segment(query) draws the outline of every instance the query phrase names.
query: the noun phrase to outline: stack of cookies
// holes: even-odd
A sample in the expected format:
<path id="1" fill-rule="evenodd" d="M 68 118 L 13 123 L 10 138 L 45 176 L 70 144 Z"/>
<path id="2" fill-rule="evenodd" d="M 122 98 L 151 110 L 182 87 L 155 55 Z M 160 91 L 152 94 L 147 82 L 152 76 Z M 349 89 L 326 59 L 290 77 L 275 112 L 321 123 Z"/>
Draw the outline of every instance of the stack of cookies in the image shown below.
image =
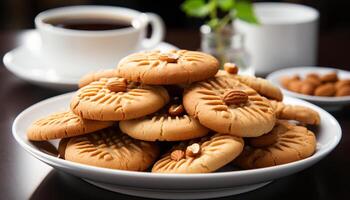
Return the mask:
<path id="1" fill-rule="evenodd" d="M 29 140 L 38 141 L 61 139 L 58 150 L 60 158 L 75 162 L 106 168 L 139 171 L 150 171 L 156 173 L 206 173 L 213 172 L 230 163 L 242 169 L 262 168 L 292 162 L 311 156 L 316 150 L 316 137 L 306 126 L 320 124 L 320 119 L 318 113 L 307 107 L 282 104 L 283 95 L 279 89 L 264 79 L 249 76 L 237 75 L 238 69 L 234 64 L 226 63 L 223 70 L 219 70 L 219 62 L 212 56 L 201 52 L 182 50 L 176 50 L 167 52 L 152 51 L 132 54 L 121 60 L 116 70 L 107 70 L 89 74 L 83 77 L 79 84 L 80 89 L 75 94 L 67 111 L 53 114 L 35 122 L 28 128 L 27 135 Z"/>

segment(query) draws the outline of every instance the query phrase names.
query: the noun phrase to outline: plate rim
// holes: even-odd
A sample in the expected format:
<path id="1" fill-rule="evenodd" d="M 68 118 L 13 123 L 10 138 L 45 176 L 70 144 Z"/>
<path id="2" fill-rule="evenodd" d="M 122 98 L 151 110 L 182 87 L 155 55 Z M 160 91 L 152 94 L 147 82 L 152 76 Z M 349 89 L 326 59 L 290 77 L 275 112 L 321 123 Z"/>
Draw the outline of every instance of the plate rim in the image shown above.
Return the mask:
<path id="1" fill-rule="evenodd" d="M 327 155 L 338 145 L 342 137 L 342 130 L 340 125 L 336 119 L 333 116 L 323 109 L 306 101 L 292 97 L 286 97 L 298 101 L 299 101 L 317 109 L 322 111 L 332 123 L 336 126 L 335 129 L 337 133 L 329 146 L 325 149 L 323 153 L 316 156 L 312 156 L 295 162 L 274 166 L 256 169 L 222 172 L 195 174 L 167 173 L 158 173 L 142 172 L 112 169 L 104 168 L 82 164 L 57 158 L 32 147 L 24 142 L 26 141 L 21 139 L 16 129 L 22 117 L 43 104 L 47 104 L 65 98 L 71 97 L 76 92 L 67 93 L 52 97 L 36 103 L 22 111 L 14 120 L 12 126 L 12 134 L 18 144 L 33 156 L 42 161 L 39 157 L 42 157 L 46 160 L 70 168 L 78 168 L 87 171 L 92 171 L 95 173 L 103 173 L 104 175 L 108 175 L 128 177 L 133 177 L 137 176 L 140 178 L 151 179 L 155 178 L 160 179 L 167 179 L 171 178 L 180 179 L 196 179 L 219 178 L 230 176 L 234 177 L 237 176 L 243 176 L 249 174 L 254 174 L 258 175 L 275 171 L 276 170 L 282 170 L 297 166 L 301 164 L 314 161 Z"/>
<path id="2" fill-rule="evenodd" d="M 281 69 L 275 71 L 267 75 L 266 79 L 275 84 L 281 89 L 284 94 L 298 98 L 310 101 L 322 103 L 349 103 L 350 101 L 350 96 L 340 97 L 323 97 L 308 95 L 298 93 L 288 90 L 283 87 L 279 81 L 274 81 L 277 79 L 281 77 L 281 75 L 285 75 L 290 74 L 288 72 L 292 71 L 309 70 L 313 70 L 317 71 L 320 70 L 331 71 L 335 71 L 350 75 L 350 71 L 348 71 L 341 69 L 329 67 L 317 66 L 300 66 L 296 67 L 293 67 Z M 300 72 L 296 74 L 302 74 Z"/>

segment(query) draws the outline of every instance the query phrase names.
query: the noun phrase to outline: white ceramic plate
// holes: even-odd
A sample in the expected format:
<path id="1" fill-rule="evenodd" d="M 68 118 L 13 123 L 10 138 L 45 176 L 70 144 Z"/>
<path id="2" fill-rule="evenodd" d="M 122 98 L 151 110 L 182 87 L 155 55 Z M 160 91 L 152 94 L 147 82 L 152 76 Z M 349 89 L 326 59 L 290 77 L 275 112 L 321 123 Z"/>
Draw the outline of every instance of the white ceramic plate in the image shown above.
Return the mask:
<path id="1" fill-rule="evenodd" d="M 310 73 L 325 74 L 330 72 L 337 71 L 338 75 L 340 79 L 350 79 L 350 72 L 343 70 L 333 68 L 321 67 L 297 67 L 293 68 L 288 68 L 279 70 L 272 73 L 267 76 L 267 79 L 273 83 L 281 88 L 283 93 L 286 95 L 303 99 L 320 106 L 329 111 L 336 110 L 341 108 L 346 105 L 350 104 L 350 96 L 340 97 L 323 97 L 307 95 L 301 94 L 287 90 L 281 85 L 280 80 L 281 77 L 288 76 L 298 75 L 303 78 Z"/>
<path id="2" fill-rule="evenodd" d="M 3 62 L 7 69 L 14 74 L 22 79 L 34 84 L 45 87 L 65 91 L 69 91 L 77 89 L 77 84 L 80 77 L 72 77 L 65 75 L 63 75 L 54 70 L 49 68 L 50 63 L 46 63 L 42 57 L 40 49 L 41 47 L 41 42 L 39 34 L 34 30 L 28 30 L 25 34 L 21 41 L 22 45 L 6 53 L 3 58 Z M 177 47 L 171 44 L 165 42 L 161 42 L 153 49 L 157 49 L 163 51 L 175 49 L 179 49 Z"/>
<path id="3" fill-rule="evenodd" d="M 263 186 L 275 179 L 290 175 L 311 166 L 320 160 L 334 149 L 341 139 L 341 129 L 335 118 L 322 109 L 304 101 L 289 97 L 284 98 L 286 103 L 302 105 L 308 106 L 316 110 L 321 115 L 321 124 L 318 128 L 317 133 L 317 152 L 312 156 L 303 160 L 283 165 L 259 169 L 237 171 L 230 165 L 223 168 L 220 172 L 203 174 L 157 174 L 146 172 L 138 172 L 108 169 L 85 165 L 60 159 L 27 140 L 26 135 L 26 130 L 33 121 L 54 112 L 65 110 L 67 109 L 73 93 L 69 93 L 45 100 L 34 105 L 28 108 L 18 115 L 14 122 L 12 127 L 13 135 L 18 143 L 27 151 L 32 155 L 55 168 L 79 177 L 94 185 L 113 191 L 136 196 L 155 198 L 178 199 L 211 198 L 237 194 L 253 190 Z M 50 142 L 57 147 L 57 141 Z"/>

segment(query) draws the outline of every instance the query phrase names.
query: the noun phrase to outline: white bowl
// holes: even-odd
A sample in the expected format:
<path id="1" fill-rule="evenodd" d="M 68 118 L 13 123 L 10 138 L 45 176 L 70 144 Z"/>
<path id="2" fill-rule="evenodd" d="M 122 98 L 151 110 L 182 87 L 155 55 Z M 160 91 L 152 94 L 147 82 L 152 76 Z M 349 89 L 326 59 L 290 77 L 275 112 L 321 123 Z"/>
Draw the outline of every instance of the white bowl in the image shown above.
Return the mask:
<path id="1" fill-rule="evenodd" d="M 343 70 L 333 68 L 321 67 L 296 67 L 294 68 L 288 68 L 279 70 L 272 73 L 267 76 L 267 79 L 276 85 L 280 87 L 285 95 L 303 99 L 320 106 L 327 110 L 331 111 L 339 109 L 346 105 L 350 105 L 350 96 L 338 97 L 322 97 L 318 96 L 306 95 L 290 91 L 290 90 L 286 89 L 281 85 L 280 78 L 287 76 L 299 75 L 303 79 L 307 74 L 312 73 L 316 73 L 321 75 L 324 74 L 335 71 L 337 72 L 340 79 L 350 79 L 350 72 Z"/>
<path id="2" fill-rule="evenodd" d="M 27 140 L 26 135 L 26 130 L 31 123 L 35 120 L 51 113 L 67 109 L 73 93 L 69 93 L 51 98 L 38 103 L 28 108 L 18 115 L 13 124 L 12 131 L 17 142 L 27 151 L 33 156 L 55 168 L 81 178 L 94 185 L 113 191 L 136 196 L 155 198 L 178 199 L 210 198 L 219 197 L 237 194 L 253 190 L 263 186 L 275 179 L 283 177 L 300 171 L 314 164 L 320 160 L 333 150 L 339 142 L 341 138 L 341 129 L 335 118 L 321 108 L 301 100 L 289 97 L 284 98 L 286 103 L 302 105 L 308 106 L 319 112 L 321 119 L 321 124 L 317 130 L 317 150 L 314 155 L 306 159 L 291 163 L 278 166 L 258 169 L 235 171 L 232 165 L 228 165 L 218 172 L 214 173 L 198 174 L 158 174 L 147 172 L 138 172 L 108 169 L 90 166 L 60 159 Z M 51 141 L 49 142 L 57 147 L 57 141 Z"/>

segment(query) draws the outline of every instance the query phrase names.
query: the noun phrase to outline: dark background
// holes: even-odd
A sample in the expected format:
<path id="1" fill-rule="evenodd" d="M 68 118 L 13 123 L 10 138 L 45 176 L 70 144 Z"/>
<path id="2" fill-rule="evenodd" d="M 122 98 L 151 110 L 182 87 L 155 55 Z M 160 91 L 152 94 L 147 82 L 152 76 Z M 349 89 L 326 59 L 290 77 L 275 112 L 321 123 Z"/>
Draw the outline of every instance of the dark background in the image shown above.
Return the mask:
<path id="1" fill-rule="evenodd" d="M 201 20 L 193 19 L 188 19 L 184 13 L 179 8 L 183 0 L 0 0 L 0 29 L 7 29 L 14 30 L 34 27 L 33 20 L 38 13 L 47 9 L 64 6 L 73 5 L 90 4 L 107 5 L 111 5 L 127 7 L 145 12 L 154 12 L 160 15 L 164 20 L 168 28 L 197 28 L 202 22 Z M 298 3 L 311 6 L 319 10 L 321 14 L 320 24 L 322 31 L 330 31 L 339 29 L 350 30 L 350 0 L 278 0 L 280 1 L 269 0 L 276 2 L 287 2 Z M 261 1 L 253 1 L 257 3 Z"/>
<path id="2" fill-rule="evenodd" d="M 167 28 L 166 41 L 176 45 L 181 48 L 196 50 L 200 47 L 200 36 L 198 27 L 203 23 L 205 19 L 201 19 L 189 18 L 180 10 L 180 6 L 183 0 L 0 0 L 0 32 L 3 34 L 9 34 L 18 33 L 18 30 L 34 28 L 34 17 L 40 12 L 52 8 L 73 5 L 81 5 L 88 4 L 121 6 L 130 8 L 145 12 L 153 12 L 159 14 L 165 21 Z M 270 0 L 268 1 L 297 3 L 307 5 L 316 8 L 320 13 L 320 27 L 318 47 L 318 60 L 317 65 L 330 67 L 341 68 L 350 70 L 349 47 L 350 49 L 350 0 Z M 254 0 L 254 2 L 263 2 L 260 0 Z"/>

